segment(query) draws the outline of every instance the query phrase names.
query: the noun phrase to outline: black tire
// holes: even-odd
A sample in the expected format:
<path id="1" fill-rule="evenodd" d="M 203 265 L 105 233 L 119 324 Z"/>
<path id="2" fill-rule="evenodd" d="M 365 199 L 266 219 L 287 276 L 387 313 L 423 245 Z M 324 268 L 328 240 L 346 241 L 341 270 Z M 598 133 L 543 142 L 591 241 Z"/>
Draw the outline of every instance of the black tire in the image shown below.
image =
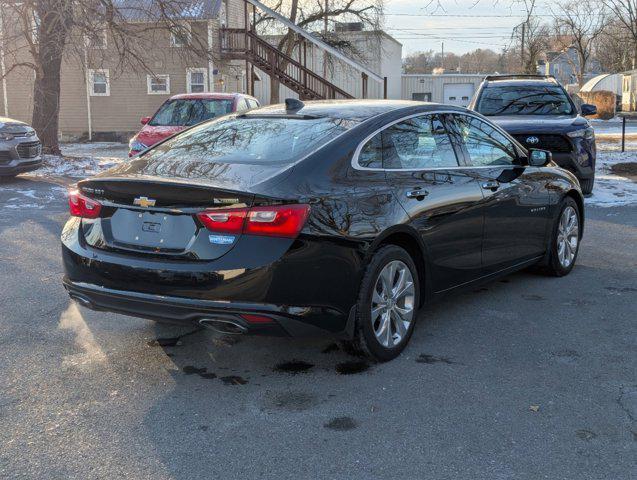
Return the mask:
<path id="1" fill-rule="evenodd" d="M 398 356 L 408 343 L 413 332 L 416 321 L 420 296 L 420 282 L 417 269 L 411 256 L 403 249 L 394 245 L 388 245 L 381 248 L 374 254 L 361 283 L 356 309 L 356 322 L 354 339 L 348 344 L 354 352 L 367 356 L 382 362 L 391 360 Z M 406 331 L 398 343 L 389 348 L 381 344 L 375 333 L 371 310 L 372 306 L 372 297 L 381 272 L 392 261 L 400 261 L 408 268 L 413 280 L 412 318 Z"/>
<path id="2" fill-rule="evenodd" d="M 576 262 L 579 250 L 581 235 L 581 214 L 578 206 L 572 197 L 566 197 L 561 204 L 559 212 L 552 230 L 552 234 L 547 264 L 542 270 L 547 274 L 552 276 L 561 277 L 570 273 Z M 578 224 L 577 244 L 573 258 L 569 265 L 565 266 L 560 261 L 558 251 L 558 233 L 562 216 L 567 208 L 573 208 L 577 214 Z"/>
<path id="3" fill-rule="evenodd" d="M 594 176 L 593 178 L 585 179 L 581 179 L 579 180 L 581 189 L 583 195 L 591 195 L 594 187 Z"/>

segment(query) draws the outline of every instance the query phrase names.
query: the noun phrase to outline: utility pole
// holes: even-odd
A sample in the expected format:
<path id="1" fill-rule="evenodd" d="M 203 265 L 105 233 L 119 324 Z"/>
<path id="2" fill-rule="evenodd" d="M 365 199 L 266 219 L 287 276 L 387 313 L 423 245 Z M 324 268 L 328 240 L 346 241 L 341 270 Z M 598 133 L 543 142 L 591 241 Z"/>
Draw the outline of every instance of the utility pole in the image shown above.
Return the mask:
<path id="1" fill-rule="evenodd" d="M 520 26 L 522 27 L 521 34 L 521 39 L 520 56 L 522 73 L 525 73 L 525 62 L 524 58 L 525 48 L 526 24 L 526 21 Z"/>
<path id="2" fill-rule="evenodd" d="M 444 53 L 444 42 L 441 42 L 441 67 L 444 73 Z"/>
<path id="3" fill-rule="evenodd" d="M 324 41 L 327 41 L 328 29 L 328 16 L 329 0 L 325 0 L 324 21 Z M 327 52 L 323 51 L 322 55 L 323 59 L 323 78 L 327 78 Z M 313 46 L 313 52 L 315 50 Z"/>

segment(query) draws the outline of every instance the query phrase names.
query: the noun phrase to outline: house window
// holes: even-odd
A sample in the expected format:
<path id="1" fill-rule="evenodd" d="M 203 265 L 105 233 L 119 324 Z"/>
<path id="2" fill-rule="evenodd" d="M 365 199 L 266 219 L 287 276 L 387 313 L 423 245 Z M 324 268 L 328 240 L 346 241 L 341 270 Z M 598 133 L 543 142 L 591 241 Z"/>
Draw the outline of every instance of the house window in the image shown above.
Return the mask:
<path id="1" fill-rule="evenodd" d="M 171 26 L 171 47 L 185 47 L 189 45 L 191 33 L 191 28 L 189 23 L 178 23 Z"/>
<path id="2" fill-rule="evenodd" d="M 207 69 L 203 68 L 191 68 L 187 70 L 187 93 L 197 93 L 206 92 L 208 89 L 208 74 Z"/>
<path id="3" fill-rule="evenodd" d="M 418 101 L 431 102 L 432 98 L 432 96 L 431 92 L 413 92 L 412 95 L 412 100 Z"/>
<path id="4" fill-rule="evenodd" d="M 147 94 L 157 94 L 161 95 L 166 94 L 170 94 L 170 80 L 169 75 L 163 74 L 159 75 L 147 75 Z"/>
<path id="5" fill-rule="evenodd" d="M 86 35 L 86 44 L 88 48 L 101 49 L 107 49 L 107 33 L 105 29 L 101 29 L 92 32 Z"/>
<path id="6" fill-rule="evenodd" d="M 89 70 L 90 96 L 109 96 L 110 92 L 109 71 L 107 70 Z"/>

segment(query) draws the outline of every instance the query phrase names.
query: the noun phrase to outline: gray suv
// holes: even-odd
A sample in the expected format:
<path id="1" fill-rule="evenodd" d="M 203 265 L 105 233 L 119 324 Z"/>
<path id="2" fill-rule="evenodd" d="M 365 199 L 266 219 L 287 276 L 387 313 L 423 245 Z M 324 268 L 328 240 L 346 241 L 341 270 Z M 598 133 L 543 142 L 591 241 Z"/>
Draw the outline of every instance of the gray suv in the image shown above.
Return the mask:
<path id="1" fill-rule="evenodd" d="M 36 134 L 35 130 L 25 123 L 12 119 L 4 117 L 0 117 L 0 177 L 11 177 L 18 174 L 34 170 L 40 167 L 42 163 L 42 158 L 41 153 L 42 149 L 41 144 Z"/>

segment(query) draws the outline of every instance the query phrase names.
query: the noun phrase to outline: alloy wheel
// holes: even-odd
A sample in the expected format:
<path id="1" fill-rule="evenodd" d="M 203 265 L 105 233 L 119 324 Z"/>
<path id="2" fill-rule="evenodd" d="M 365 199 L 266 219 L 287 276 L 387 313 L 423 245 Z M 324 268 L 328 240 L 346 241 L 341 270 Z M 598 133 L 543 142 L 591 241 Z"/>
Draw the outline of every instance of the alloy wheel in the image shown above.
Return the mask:
<path id="1" fill-rule="evenodd" d="M 579 239 L 579 221 L 577 211 L 571 206 L 567 206 L 562 213 L 558 224 L 557 241 L 557 251 L 560 264 L 563 268 L 569 268 L 574 260 L 577 250 Z"/>
<path id="2" fill-rule="evenodd" d="M 378 342 L 386 348 L 391 348 L 399 344 L 406 335 L 413 320 L 415 291 L 413 276 L 407 265 L 401 261 L 395 260 L 386 264 L 379 274 L 374 287 L 371 305 L 371 322 Z"/>

